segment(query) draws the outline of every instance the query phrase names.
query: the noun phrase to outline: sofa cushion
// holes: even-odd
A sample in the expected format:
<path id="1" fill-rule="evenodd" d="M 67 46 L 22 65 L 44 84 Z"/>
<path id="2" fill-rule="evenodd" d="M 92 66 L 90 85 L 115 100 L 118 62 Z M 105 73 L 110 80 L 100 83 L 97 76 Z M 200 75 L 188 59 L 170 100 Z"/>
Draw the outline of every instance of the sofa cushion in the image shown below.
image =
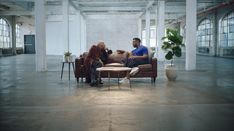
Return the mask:
<path id="1" fill-rule="evenodd" d="M 150 64 L 141 64 L 143 65 L 138 65 L 139 70 L 142 71 L 152 71 L 152 65 Z"/>
<path id="2" fill-rule="evenodd" d="M 154 58 L 155 51 L 153 50 L 156 50 L 152 48 L 154 47 L 149 47 L 151 48 L 146 48 L 148 49 L 148 53 L 149 63 L 153 62 L 152 61 L 153 56 Z"/>
<path id="3" fill-rule="evenodd" d="M 105 67 L 124 67 L 124 64 L 118 63 L 109 63 L 111 64 L 106 64 Z"/>
<path id="4" fill-rule="evenodd" d="M 123 53 L 113 52 L 115 53 L 113 53 L 109 55 L 107 63 L 121 63 L 123 59 L 124 60 L 126 57 L 127 59 L 127 52 Z"/>

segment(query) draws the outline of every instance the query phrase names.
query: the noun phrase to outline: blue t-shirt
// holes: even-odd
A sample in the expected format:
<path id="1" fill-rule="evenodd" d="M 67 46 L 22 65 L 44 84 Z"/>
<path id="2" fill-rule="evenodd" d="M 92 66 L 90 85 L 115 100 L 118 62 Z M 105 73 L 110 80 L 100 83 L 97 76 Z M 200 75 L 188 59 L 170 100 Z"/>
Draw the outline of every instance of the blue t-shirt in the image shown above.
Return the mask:
<path id="1" fill-rule="evenodd" d="M 135 56 L 139 56 L 148 55 L 148 49 L 144 46 L 140 45 L 142 46 L 140 46 L 132 51 L 132 55 Z"/>

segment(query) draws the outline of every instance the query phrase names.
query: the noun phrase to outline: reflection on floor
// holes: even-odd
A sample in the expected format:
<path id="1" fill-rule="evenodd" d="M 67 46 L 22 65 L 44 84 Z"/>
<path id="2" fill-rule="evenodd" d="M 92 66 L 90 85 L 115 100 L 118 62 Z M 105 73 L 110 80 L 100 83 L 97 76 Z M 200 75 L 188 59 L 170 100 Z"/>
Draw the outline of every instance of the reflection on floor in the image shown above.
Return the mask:
<path id="1" fill-rule="evenodd" d="M 63 80 L 60 80 L 61 62 L 61 57 L 52 56 L 48 56 L 48 72 L 35 72 L 35 55 L 17 55 L 19 56 L 3 57 L 0 58 L 0 130 L 3 131 L 62 131 L 66 130 L 71 131 L 129 131 L 176 131 L 228 131 L 234 130 L 234 67 L 234 59 L 217 58 L 201 56 L 197 56 L 197 70 L 193 71 L 184 71 L 184 59 L 179 59 L 175 61 L 178 68 L 178 80 L 175 82 L 168 82 L 165 77 L 162 62 L 159 63 L 159 70 L 158 77 L 155 84 L 151 84 L 149 78 L 135 79 L 131 80 L 133 89 L 129 89 L 129 85 L 122 85 L 118 88 L 116 79 L 111 79 L 111 90 L 108 92 L 108 81 L 104 78 L 104 85 L 100 88 L 94 88 L 90 87 L 84 83 L 77 83 L 73 75 L 70 83 L 68 80 L 68 71 L 64 72 Z"/>

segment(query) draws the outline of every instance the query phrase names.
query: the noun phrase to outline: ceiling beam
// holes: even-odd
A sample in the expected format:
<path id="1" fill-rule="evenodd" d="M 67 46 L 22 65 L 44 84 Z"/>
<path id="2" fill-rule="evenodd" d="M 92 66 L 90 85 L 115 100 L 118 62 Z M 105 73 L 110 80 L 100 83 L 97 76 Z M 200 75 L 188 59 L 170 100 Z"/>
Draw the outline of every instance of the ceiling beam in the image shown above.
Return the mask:
<path id="1" fill-rule="evenodd" d="M 184 6 L 165 6 L 165 11 L 166 13 L 171 12 L 181 13 L 185 13 L 186 9 L 186 7 Z"/>
<path id="2" fill-rule="evenodd" d="M 81 7 L 81 10 L 84 12 L 88 12 L 103 11 L 131 11 L 129 12 L 134 11 L 139 11 L 139 12 L 143 10 L 143 8 L 141 7 Z"/>
<path id="3" fill-rule="evenodd" d="M 37 0 L 0 0 L 0 2 L 35 2 Z M 45 0 L 45 2 L 52 1 L 50 2 L 57 1 L 55 2 L 63 1 L 61 0 Z"/>
<path id="4" fill-rule="evenodd" d="M 0 0 L 0 2 L 35 2 L 35 0 Z"/>
<path id="5" fill-rule="evenodd" d="M 143 17 L 142 16 L 147 10 L 149 10 L 150 7 L 151 9 L 152 5 L 153 7 L 154 1 L 150 1 L 145 8 L 142 13 L 139 14 L 139 17 Z"/>
<path id="6" fill-rule="evenodd" d="M 74 3 L 74 1 L 73 0 L 69 0 L 70 5 L 73 5 L 71 6 L 77 10 L 80 10 L 81 9 L 79 5 Z"/>
<path id="7" fill-rule="evenodd" d="M 8 6 L 0 4 L 0 10 L 9 10 L 11 8 Z"/>
<path id="8" fill-rule="evenodd" d="M 20 16 L 24 15 L 27 16 L 34 15 L 34 12 L 30 11 L 2 11 L 1 10 L 0 15 L 6 16 L 10 16 L 13 15 Z"/>
<path id="9" fill-rule="evenodd" d="M 90 6 L 95 5 L 109 5 L 118 4 L 116 5 L 123 4 L 137 4 L 135 5 L 140 4 L 145 4 L 148 2 L 146 1 L 139 0 L 137 1 L 133 0 L 135 1 L 104 1 L 100 2 L 94 1 L 90 1 L 84 2 L 85 1 L 80 2 L 77 2 L 78 4 Z"/>

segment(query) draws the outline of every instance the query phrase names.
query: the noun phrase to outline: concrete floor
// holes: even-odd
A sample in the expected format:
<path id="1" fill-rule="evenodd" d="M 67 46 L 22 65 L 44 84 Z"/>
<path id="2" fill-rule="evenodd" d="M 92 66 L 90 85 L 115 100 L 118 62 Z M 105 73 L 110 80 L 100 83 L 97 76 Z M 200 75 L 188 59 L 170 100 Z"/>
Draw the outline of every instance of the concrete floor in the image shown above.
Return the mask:
<path id="1" fill-rule="evenodd" d="M 121 85 L 120 89 L 117 88 L 117 83 L 116 79 L 111 79 L 111 90 L 108 91 L 107 81 L 105 78 L 103 88 L 92 88 L 83 83 L 77 84 L 73 75 L 70 83 L 68 80 L 68 72 L 65 72 L 63 80 L 60 80 L 61 61 L 61 57 L 51 56 L 48 57 L 48 67 L 49 71 L 39 73 L 35 72 L 35 55 L 17 55 L 19 56 L 4 57 L 0 58 L 0 130 L 3 131 L 97 131 L 234 131 L 234 59 L 230 59 L 199 56 L 197 58 L 197 71 L 184 71 L 184 59 L 180 59 L 176 60 L 177 66 L 179 70 L 177 82 L 168 82 L 165 77 L 163 67 L 163 63 L 159 63 L 159 73 L 155 85 L 150 83 L 150 79 L 133 79 L 132 82 L 133 89 L 131 90 L 128 85 Z"/>

